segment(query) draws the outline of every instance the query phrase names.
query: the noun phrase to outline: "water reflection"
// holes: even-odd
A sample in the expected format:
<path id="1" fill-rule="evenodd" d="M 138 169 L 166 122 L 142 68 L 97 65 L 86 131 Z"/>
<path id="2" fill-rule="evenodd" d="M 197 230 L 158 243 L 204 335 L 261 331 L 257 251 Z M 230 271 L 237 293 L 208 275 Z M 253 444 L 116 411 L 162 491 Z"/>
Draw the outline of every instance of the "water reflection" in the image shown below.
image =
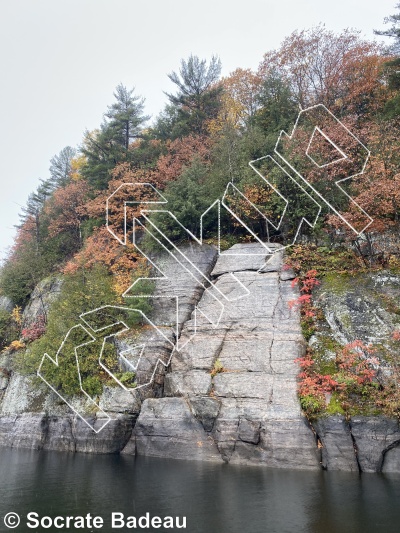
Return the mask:
<path id="1" fill-rule="evenodd" d="M 149 511 L 151 515 L 166 516 L 187 516 L 188 533 L 284 533 L 301 532 L 324 533 L 355 533 L 398 532 L 400 520 L 400 476 L 366 474 L 361 476 L 351 473 L 282 471 L 262 468 L 178 461 L 112 456 L 95 456 L 19 450 L 0 449 L 0 530 L 2 530 L 2 516 L 12 510 L 25 517 L 28 511 L 35 511 L 41 515 L 99 515 L 105 519 L 104 531 L 111 532 L 109 518 L 112 511 L 139 516 Z M 17 531 L 26 531 L 22 525 Z"/>

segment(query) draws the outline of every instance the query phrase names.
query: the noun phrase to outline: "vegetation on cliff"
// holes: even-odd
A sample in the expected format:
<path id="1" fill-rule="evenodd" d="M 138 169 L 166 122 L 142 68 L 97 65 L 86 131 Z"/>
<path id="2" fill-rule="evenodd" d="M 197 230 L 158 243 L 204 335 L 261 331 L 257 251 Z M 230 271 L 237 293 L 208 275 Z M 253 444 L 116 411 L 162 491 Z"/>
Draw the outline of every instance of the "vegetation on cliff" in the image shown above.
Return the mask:
<path id="1" fill-rule="evenodd" d="M 347 249 L 337 249 L 333 252 L 315 245 L 299 245 L 292 248 L 286 266 L 293 268 L 297 274 L 292 284 L 299 286 L 300 296 L 291 302 L 291 306 L 300 308 L 303 335 L 308 342 L 304 356 L 298 359 L 301 370 L 299 376 L 299 396 L 302 407 L 310 419 L 323 415 L 339 413 L 350 417 L 356 414 L 374 415 L 379 414 L 400 418 L 400 390 L 398 385 L 400 377 L 399 357 L 400 343 L 400 309 L 399 305 L 400 269 L 378 264 L 368 268 L 356 254 Z M 393 282 L 396 296 L 392 298 L 390 286 Z M 360 307 L 360 298 L 365 304 Z M 371 317 L 369 304 L 373 311 Z"/>
<path id="2" fill-rule="evenodd" d="M 82 144 L 77 148 L 66 147 L 51 160 L 50 174 L 31 195 L 23 211 L 15 243 L 1 269 L 0 294 L 9 297 L 15 306 L 14 312 L 0 311 L 1 347 L 21 348 L 23 342 L 29 346 L 26 354 L 20 358 L 32 370 L 45 350 L 54 350 L 79 313 L 99 305 L 121 303 L 123 294 L 143 266 L 143 259 L 133 245 L 121 246 L 106 229 L 105 206 L 107 198 L 123 183 L 150 183 L 163 194 L 182 227 L 159 213 L 150 216 L 171 240 L 180 241 L 190 238 L 182 226 L 199 236 L 201 215 L 215 200 L 223 198 L 228 182 L 234 183 L 237 193 L 230 193 L 225 197 L 242 222 L 225 211 L 221 212 L 221 233 L 226 243 L 249 240 L 248 227 L 261 239 L 287 243 L 295 238 L 317 243 L 317 247 L 303 248 L 301 260 L 303 321 L 306 336 L 311 336 L 316 311 L 311 301 L 312 270 L 358 272 L 372 268 L 399 268 L 400 191 L 399 152 L 400 119 L 397 48 L 390 50 L 361 38 L 358 32 L 348 29 L 337 35 L 320 26 L 305 31 L 297 31 L 287 37 L 278 49 L 265 53 L 257 71 L 239 68 L 226 77 L 221 79 L 221 64 L 216 56 L 207 61 L 194 56 L 182 61 L 179 71 L 168 74 L 176 89 L 175 93 L 167 94 L 168 102 L 161 114 L 150 124 L 143 98 L 121 84 L 115 90 L 114 101 L 108 108 L 98 129 L 84 132 Z M 346 196 L 336 186 L 336 181 L 343 178 L 334 165 L 327 165 L 322 186 L 324 196 L 338 209 L 334 212 L 324 207 L 314 228 L 303 223 L 297 236 L 298 221 L 307 216 L 311 200 L 318 203 L 318 195 L 299 191 L 298 184 L 283 177 L 277 170 L 271 171 L 270 179 L 291 202 L 289 215 L 282 223 L 270 224 L 265 220 L 278 221 L 282 218 L 282 203 L 268 183 L 260 179 L 248 163 L 273 153 L 280 131 L 291 132 L 299 110 L 322 103 L 372 152 L 362 178 L 346 181 Z M 50 314 L 25 330 L 19 314 L 39 281 L 53 273 L 62 274 L 64 278 L 62 294 Z M 342 348 L 339 369 L 329 374 L 336 384 L 349 381 L 355 365 L 363 369 L 361 388 L 374 382 L 362 361 L 357 359 L 361 346 Z M 309 173 L 310 158 L 301 157 L 301 147 L 310 134 L 305 124 L 297 140 L 284 153 L 300 173 Z M 134 203 L 127 206 L 129 217 L 142 220 L 147 194 L 139 189 Z M 112 230 L 124 231 L 126 198 L 122 193 L 120 203 L 113 213 Z M 333 160 L 332 148 L 321 137 L 313 147 L 321 154 L 309 153 L 319 169 L 318 157 Z M 104 376 L 94 374 L 89 364 L 87 389 L 92 395 L 99 392 Z M 216 240 L 217 221 L 210 216 L 203 219 L 203 237 Z M 360 238 L 351 231 L 345 221 L 357 227 L 364 222 L 365 211 L 373 220 Z M 391 18 L 395 26 L 383 34 L 398 38 L 398 15 Z M 73 393 L 66 369 L 59 386 Z M 310 172 L 309 178 L 316 188 L 320 174 Z M 306 358 L 301 362 L 305 372 L 315 363 Z M 340 128 L 331 134 L 342 143 Z M 290 257 L 295 266 L 298 249 Z M 350 196 L 362 209 L 356 210 Z M 334 387 L 323 383 L 322 390 Z M 306 410 L 319 410 L 304 404 Z"/>

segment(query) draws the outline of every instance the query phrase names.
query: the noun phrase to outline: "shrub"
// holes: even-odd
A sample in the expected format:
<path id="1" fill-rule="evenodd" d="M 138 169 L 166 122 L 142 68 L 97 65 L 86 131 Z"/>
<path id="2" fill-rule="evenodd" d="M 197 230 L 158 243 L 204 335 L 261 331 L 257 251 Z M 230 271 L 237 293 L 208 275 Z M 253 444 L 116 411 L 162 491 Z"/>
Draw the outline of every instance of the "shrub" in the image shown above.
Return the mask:
<path id="1" fill-rule="evenodd" d="M 46 325 L 44 316 L 40 316 L 34 323 L 27 327 L 22 329 L 22 337 L 24 341 L 28 342 L 32 342 L 38 339 L 45 333 L 46 329 Z"/>
<path id="2" fill-rule="evenodd" d="M 219 373 L 225 372 L 226 371 L 221 362 L 219 359 L 217 359 L 214 364 L 213 368 L 211 372 L 211 376 L 212 378 Z"/>

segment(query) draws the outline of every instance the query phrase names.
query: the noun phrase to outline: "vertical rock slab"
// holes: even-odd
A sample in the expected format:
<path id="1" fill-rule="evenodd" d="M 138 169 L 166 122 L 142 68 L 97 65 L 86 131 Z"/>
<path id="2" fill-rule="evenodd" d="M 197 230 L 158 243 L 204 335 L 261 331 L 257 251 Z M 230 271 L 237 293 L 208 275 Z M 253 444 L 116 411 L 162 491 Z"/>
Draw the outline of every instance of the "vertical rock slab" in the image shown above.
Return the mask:
<path id="1" fill-rule="evenodd" d="M 215 442 L 222 459 L 227 462 L 253 464 L 263 464 L 267 466 L 308 469 L 320 469 L 315 437 L 299 406 L 296 379 L 298 368 L 294 360 L 303 353 L 304 348 L 298 312 L 289 309 L 289 301 L 298 296 L 290 281 L 291 276 L 280 277 L 282 266 L 282 253 L 278 251 L 270 258 L 260 244 L 235 245 L 220 256 L 212 272 L 215 288 L 204 293 L 199 305 L 205 316 L 199 315 L 186 322 L 182 330 L 180 341 L 188 341 L 182 350 L 173 352 L 170 372 L 166 375 L 165 394 L 170 397 L 179 396 L 192 407 L 184 410 L 191 421 L 189 425 L 180 424 L 180 432 L 198 420 Z M 155 417 L 141 415 L 138 421 L 141 438 L 153 428 Z M 216 316 L 218 309 L 218 299 L 224 309 L 216 327 L 211 325 L 206 316 Z M 183 448 L 169 456 L 181 457 Z M 148 439 L 146 445 L 155 448 L 155 443 Z M 234 300 L 233 295 L 239 294 L 238 284 L 241 291 L 240 298 Z M 217 413 L 214 403 L 206 403 L 210 399 L 218 403 Z M 181 439 L 190 439 L 190 431 L 186 437 L 182 434 Z M 138 446 L 138 454 L 146 448 Z"/>
<path id="2" fill-rule="evenodd" d="M 0 417 L 0 445 L 10 447 L 34 449 L 38 450 L 42 449 L 45 438 L 46 430 L 46 422 L 42 414 L 25 413 L 18 415 L 6 415 Z"/>
<path id="3" fill-rule="evenodd" d="M 388 449 L 384 455 L 383 459 L 382 472 L 385 473 L 400 473 L 400 441 L 392 448 Z"/>
<path id="4" fill-rule="evenodd" d="M 348 422 L 340 415 L 323 417 L 313 422 L 313 426 L 322 444 L 322 465 L 324 469 L 342 471 L 359 471 L 359 468 L 352 436 Z"/>
<path id="5" fill-rule="evenodd" d="M 138 388 L 137 397 L 141 400 L 155 396 L 161 396 L 164 385 L 165 365 L 169 363 L 173 347 L 185 322 L 189 319 L 204 290 L 204 286 L 216 261 L 217 251 L 215 247 L 205 244 L 201 246 L 192 244 L 182 247 L 182 252 L 187 259 L 186 261 L 176 252 L 172 255 L 165 253 L 151 257 L 158 270 L 154 275 L 160 278 L 155 281 L 155 285 L 150 300 L 152 307 L 149 317 L 151 324 L 146 326 L 137 337 L 128 337 L 122 341 L 118 341 L 119 351 L 124 353 L 125 359 L 135 367 Z M 130 350 L 135 346 L 143 346 L 138 359 L 138 350 Z"/>
<path id="6" fill-rule="evenodd" d="M 143 404 L 142 409 L 136 424 L 134 432 L 136 444 L 136 453 L 140 455 L 158 457 L 210 461 L 221 461 L 217 447 L 214 441 L 205 431 L 201 423 L 193 416 L 187 403 L 183 398 L 163 398 L 161 399 L 147 399 Z"/>
<path id="7" fill-rule="evenodd" d="M 60 293 L 62 284 L 62 280 L 57 277 L 51 276 L 46 278 L 37 284 L 32 294 L 28 304 L 25 308 L 22 317 L 22 327 L 24 328 L 32 325 L 42 318 L 46 317 L 50 309 L 51 305 L 58 297 Z"/>
<path id="8" fill-rule="evenodd" d="M 381 472 L 384 466 L 384 471 L 389 471 L 390 466 L 394 467 L 395 460 L 398 452 L 394 451 L 394 447 L 400 444 L 400 429 L 398 420 L 388 418 L 383 416 L 370 417 L 362 416 L 356 416 L 351 419 L 351 430 L 357 451 L 358 459 L 361 471 L 366 472 Z"/>
<path id="9" fill-rule="evenodd" d="M 72 429 L 73 439 L 75 443 L 75 451 L 86 453 L 109 454 L 115 454 L 120 452 L 127 444 L 132 435 L 133 421 L 133 417 L 120 415 L 109 422 L 99 433 L 95 433 L 81 418 L 73 418 Z M 95 418 L 90 421 L 96 426 L 101 427 L 104 421 Z"/>

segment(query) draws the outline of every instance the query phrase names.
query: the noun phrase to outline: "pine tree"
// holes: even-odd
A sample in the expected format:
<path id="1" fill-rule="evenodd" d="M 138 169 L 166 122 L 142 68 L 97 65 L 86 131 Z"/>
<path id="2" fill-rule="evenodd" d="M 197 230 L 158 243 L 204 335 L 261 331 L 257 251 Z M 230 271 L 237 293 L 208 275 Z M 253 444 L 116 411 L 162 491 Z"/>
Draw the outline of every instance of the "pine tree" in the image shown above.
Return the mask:
<path id="1" fill-rule="evenodd" d="M 392 25 L 389 29 L 385 30 L 374 30 L 374 33 L 378 35 L 391 37 L 395 39 L 395 41 L 390 48 L 393 53 L 398 54 L 400 51 L 400 1 L 395 7 L 399 9 L 399 13 L 389 16 L 384 19 L 384 24 L 392 23 Z"/>
<path id="2" fill-rule="evenodd" d="M 68 146 L 61 150 L 59 154 L 54 156 L 50 161 L 50 167 L 49 169 L 52 183 L 55 188 L 66 185 L 69 181 L 72 168 L 71 167 L 71 163 L 76 154 L 76 150 L 69 146 Z"/>
<path id="3" fill-rule="evenodd" d="M 385 118 L 390 119 L 400 115 L 400 57 L 395 57 L 393 60 L 387 62 L 385 66 L 388 84 L 388 88 L 396 94 L 385 104 L 384 113 Z M 396 6 L 399 12 L 384 19 L 384 24 L 392 23 L 392 26 L 386 30 L 375 30 L 374 33 L 378 35 L 390 37 L 394 39 L 394 43 L 389 48 L 389 52 L 397 56 L 399 56 L 400 52 L 400 1 Z"/>
<path id="4" fill-rule="evenodd" d="M 113 94 L 116 100 L 109 108 L 105 116 L 108 120 L 106 127 L 109 131 L 114 141 L 123 146 L 125 150 L 128 150 L 129 144 L 136 138 L 140 137 L 141 127 L 150 117 L 143 114 L 144 108 L 144 98 L 137 96 L 133 96 L 134 88 L 129 90 L 120 83 Z"/>
<path id="5" fill-rule="evenodd" d="M 166 93 L 172 106 L 167 107 L 169 118 L 172 122 L 173 129 L 170 135 L 174 138 L 192 133 L 200 135 L 207 132 L 206 123 L 217 116 L 220 105 L 220 98 L 222 91 L 222 86 L 217 83 L 221 73 L 221 62 L 217 56 L 213 56 L 208 66 L 206 60 L 201 60 L 196 56 L 191 55 L 187 61 L 182 60 L 179 73 L 174 71 L 167 76 L 177 86 L 178 90 L 177 94 Z"/>
<path id="6" fill-rule="evenodd" d="M 81 173 L 87 178 L 90 184 L 99 189 L 105 189 L 111 177 L 111 171 L 117 164 L 129 159 L 129 144 L 141 135 L 142 126 L 150 118 L 143 114 L 144 104 L 144 99 L 133 95 L 134 89 L 129 90 L 120 83 L 113 94 L 116 100 L 104 115 L 104 120 L 99 130 L 92 132 L 86 131 L 83 145 L 80 150 L 86 158 L 86 164 Z"/>

